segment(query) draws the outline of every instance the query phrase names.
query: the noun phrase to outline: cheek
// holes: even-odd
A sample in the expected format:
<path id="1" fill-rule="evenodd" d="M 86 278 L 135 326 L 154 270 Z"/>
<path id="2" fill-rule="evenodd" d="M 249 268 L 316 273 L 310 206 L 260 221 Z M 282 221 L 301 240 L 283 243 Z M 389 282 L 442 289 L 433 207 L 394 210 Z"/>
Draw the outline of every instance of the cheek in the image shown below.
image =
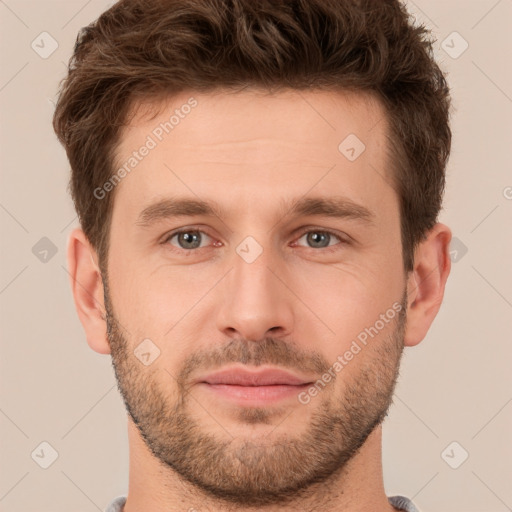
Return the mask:
<path id="1" fill-rule="evenodd" d="M 116 316 L 129 333 L 129 337 L 135 344 L 146 338 L 152 339 L 162 350 L 172 340 L 184 335 L 184 329 L 197 322 L 197 314 L 201 311 L 200 302 L 208 290 L 213 287 L 218 280 L 218 269 L 211 267 L 211 272 L 184 265 L 176 267 L 166 264 L 155 266 L 145 258 L 141 258 L 137 263 L 135 258 L 121 258 L 113 250 L 109 281 L 111 298 L 113 302 Z"/>
<path id="2" fill-rule="evenodd" d="M 295 325 L 289 326 L 294 332 L 298 342 L 322 352 L 329 361 L 344 353 L 363 330 L 372 326 L 393 303 L 401 298 L 402 282 L 396 277 L 402 260 L 390 250 L 383 254 L 382 245 L 377 244 L 359 255 L 337 262 L 321 264 L 298 258 L 283 260 L 277 272 L 294 293 L 284 290 L 281 299 L 289 302 L 294 314 Z M 222 285 L 217 287 L 219 279 L 230 268 L 220 261 L 191 265 L 173 265 L 132 253 L 120 243 L 122 237 L 112 241 L 109 259 L 109 280 L 111 296 L 117 317 L 128 331 L 130 339 L 137 343 L 148 337 L 164 350 L 172 340 L 183 340 L 179 347 L 172 343 L 174 354 L 178 359 L 185 344 L 190 343 L 189 350 L 193 350 L 198 339 L 207 339 L 217 335 L 215 321 L 226 298 Z"/>
<path id="3" fill-rule="evenodd" d="M 298 335 L 302 339 L 312 337 L 330 362 L 334 362 L 338 356 L 349 350 L 354 340 L 370 341 L 381 339 L 389 334 L 396 313 L 395 309 L 401 300 L 404 283 L 394 275 L 391 268 L 385 270 L 381 267 L 374 269 L 336 265 L 337 268 L 321 266 L 308 268 L 307 277 L 293 280 L 293 290 L 310 311 L 301 321 L 302 330 L 308 332 L 306 337 L 304 331 Z M 297 303 L 297 308 L 304 308 L 304 305 Z"/>

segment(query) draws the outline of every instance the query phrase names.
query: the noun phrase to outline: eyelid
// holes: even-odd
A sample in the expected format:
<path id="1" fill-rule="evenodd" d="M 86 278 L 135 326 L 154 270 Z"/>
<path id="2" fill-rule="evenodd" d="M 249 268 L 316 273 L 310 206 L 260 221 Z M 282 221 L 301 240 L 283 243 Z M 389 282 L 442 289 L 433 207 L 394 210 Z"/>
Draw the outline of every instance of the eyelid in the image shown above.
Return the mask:
<path id="1" fill-rule="evenodd" d="M 299 246 L 304 248 L 315 252 L 326 253 L 333 252 L 338 250 L 340 246 L 351 244 L 351 237 L 343 233 L 331 229 L 318 227 L 319 226 L 306 226 L 298 231 L 299 235 L 296 235 L 296 241 L 294 242 L 294 246 L 297 245 L 297 241 L 305 235 L 311 232 L 324 233 L 336 237 L 339 241 L 339 243 L 325 247 L 321 248 L 317 248 L 304 246 Z"/>
<path id="2" fill-rule="evenodd" d="M 207 235 L 209 238 L 214 239 L 205 229 L 195 226 L 184 226 L 186 227 L 179 228 L 170 232 L 165 234 L 162 239 L 161 244 L 167 245 L 170 239 L 179 234 L 185 232 L 194 232 L 196 231 Z M 208 247 L 203 247 L 196 249 L 192 249 L 188 250 L 177 247 L 171 246 L 175 249 L 179 251 L 192 252 L 207 248 Z"/>
<path id="3" fill-rule="evenodd" d="M 351 240 L 351 237 L 343 232 L 339 232 L 339 231 L 327 228 L 323 228 L 318 226 L 311 225 L 313 226 L 308 226 L 300 228 L 297 232 L 299 233 L 299 238 L 305 234 L 309 232 L 315 232 L 326 233 L 336 237 L 343 241 L 347 243 Z"/>
<path id="4" fill-rule="evenodd" d="M 299 246 L 317 252 L 327 252 L 336 250 L 337 246 L 349 244 L 352 242 L 352 238 L 348 235 L 334 230 L 317 226 L 306 226 L 300 228 L 294 232 L 294 238 L 297 240 L 301 238 L 307 233 L 312 232 L 326 233 L 339 239 L 340 243 L 322 248 L 316 248 L 303 246 Z M 196 231 L 206 235 L 213 240 L 215 240 L 213 236 L 208 233 L 205 229 L 197 226 L 186 226 L 177 229 L 165 234 L 161 242 L 162 245 L 169 245 L 169 240 L 175 236 L 183 232 L 191 232 Z M 188 250 L 173 246 L 171 246 L 173 250 L 187 252 L 191 253 L 196 252 L 202 249 L 207 249 L 212 246 L 202 247 Z"/>

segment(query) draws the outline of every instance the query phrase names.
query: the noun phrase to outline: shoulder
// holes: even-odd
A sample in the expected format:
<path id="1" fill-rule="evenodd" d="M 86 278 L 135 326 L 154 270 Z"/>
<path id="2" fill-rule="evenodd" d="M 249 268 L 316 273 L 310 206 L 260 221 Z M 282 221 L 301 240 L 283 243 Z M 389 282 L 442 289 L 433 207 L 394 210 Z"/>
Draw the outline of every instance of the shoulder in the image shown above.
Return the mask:
<path id="1" fill-rule="evenodd" d="M 391 505 L 401 511 L 406 512 L 420 512 L 410 499 L 403 496 L 394 496 L 387 498 Z"/>
<path id="2" fill-rule="evenodd" d="M 105 510 L 105 512 L 122 512 L 126 501 L 126 496 L 118 496 L 111 502 Z"/>

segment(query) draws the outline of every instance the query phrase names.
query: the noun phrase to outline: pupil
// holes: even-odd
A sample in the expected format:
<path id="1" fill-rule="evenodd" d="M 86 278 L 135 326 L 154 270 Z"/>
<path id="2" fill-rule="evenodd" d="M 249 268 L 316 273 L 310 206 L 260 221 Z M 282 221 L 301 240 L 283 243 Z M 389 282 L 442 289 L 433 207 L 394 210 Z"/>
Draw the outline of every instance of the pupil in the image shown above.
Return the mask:
<path id="1" fill-rule="evenodd" d="M 180 234 L 182 238 L 184 241 L 186 248 L 190 248 L 191 247 L 186 245 L 188 244 L 192 244 L 193 246 L 196 241 L 197 243 L 199 238 L 197 232 L 186 232 Z M 196 245 L 191 248 L 196 248 L 198 245 L 196 242 Z M 192 235 L 189 233 L 193 233 Z"/>
<path id="2" fill-rule="evenodd" d="M 325 242 L 326 238 L 327 240 L 328 234 L 326 233 L 314 232 L 316 233 L 310 233 L 309 235 L 310 239 L 309 241 L 313 240 L 312 241 L 314 245 L 315 244 L 319 242 L 319 238 L 323 238 Z"/>
<path id="3" fill-rule="evenodd" d="M 187 248 L 191 248 L 190 245 L 194 248 L 198 248 L 199 234 L 196 230 L 196 232 L 186 232 L 180 234 L 181 239 L 187 247 Z M 308 233 L 308 242 L 310 242 L 314 245 L 318 244 L 322 245 L 322 243 L 329 239 L 328 238 L 329 234 L 320 232 Z"/>

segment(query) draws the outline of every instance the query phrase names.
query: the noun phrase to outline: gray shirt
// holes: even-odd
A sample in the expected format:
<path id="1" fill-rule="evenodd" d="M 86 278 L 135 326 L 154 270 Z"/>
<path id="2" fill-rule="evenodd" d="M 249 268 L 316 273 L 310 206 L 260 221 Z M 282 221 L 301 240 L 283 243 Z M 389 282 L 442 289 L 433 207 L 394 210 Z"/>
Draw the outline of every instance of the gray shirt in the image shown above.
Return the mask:
<path id="1" fill-rule="evenodd" d="M 401 511 L 406 512 L 420 512 L 408 498 L 401 496 L 388 497 L 388 501 L 396 508 Z M 115 498 L 106 509 L 105 512 L 123 512 L 124 505 L 126 501 L 126 496 L 120 496 Z"/>

